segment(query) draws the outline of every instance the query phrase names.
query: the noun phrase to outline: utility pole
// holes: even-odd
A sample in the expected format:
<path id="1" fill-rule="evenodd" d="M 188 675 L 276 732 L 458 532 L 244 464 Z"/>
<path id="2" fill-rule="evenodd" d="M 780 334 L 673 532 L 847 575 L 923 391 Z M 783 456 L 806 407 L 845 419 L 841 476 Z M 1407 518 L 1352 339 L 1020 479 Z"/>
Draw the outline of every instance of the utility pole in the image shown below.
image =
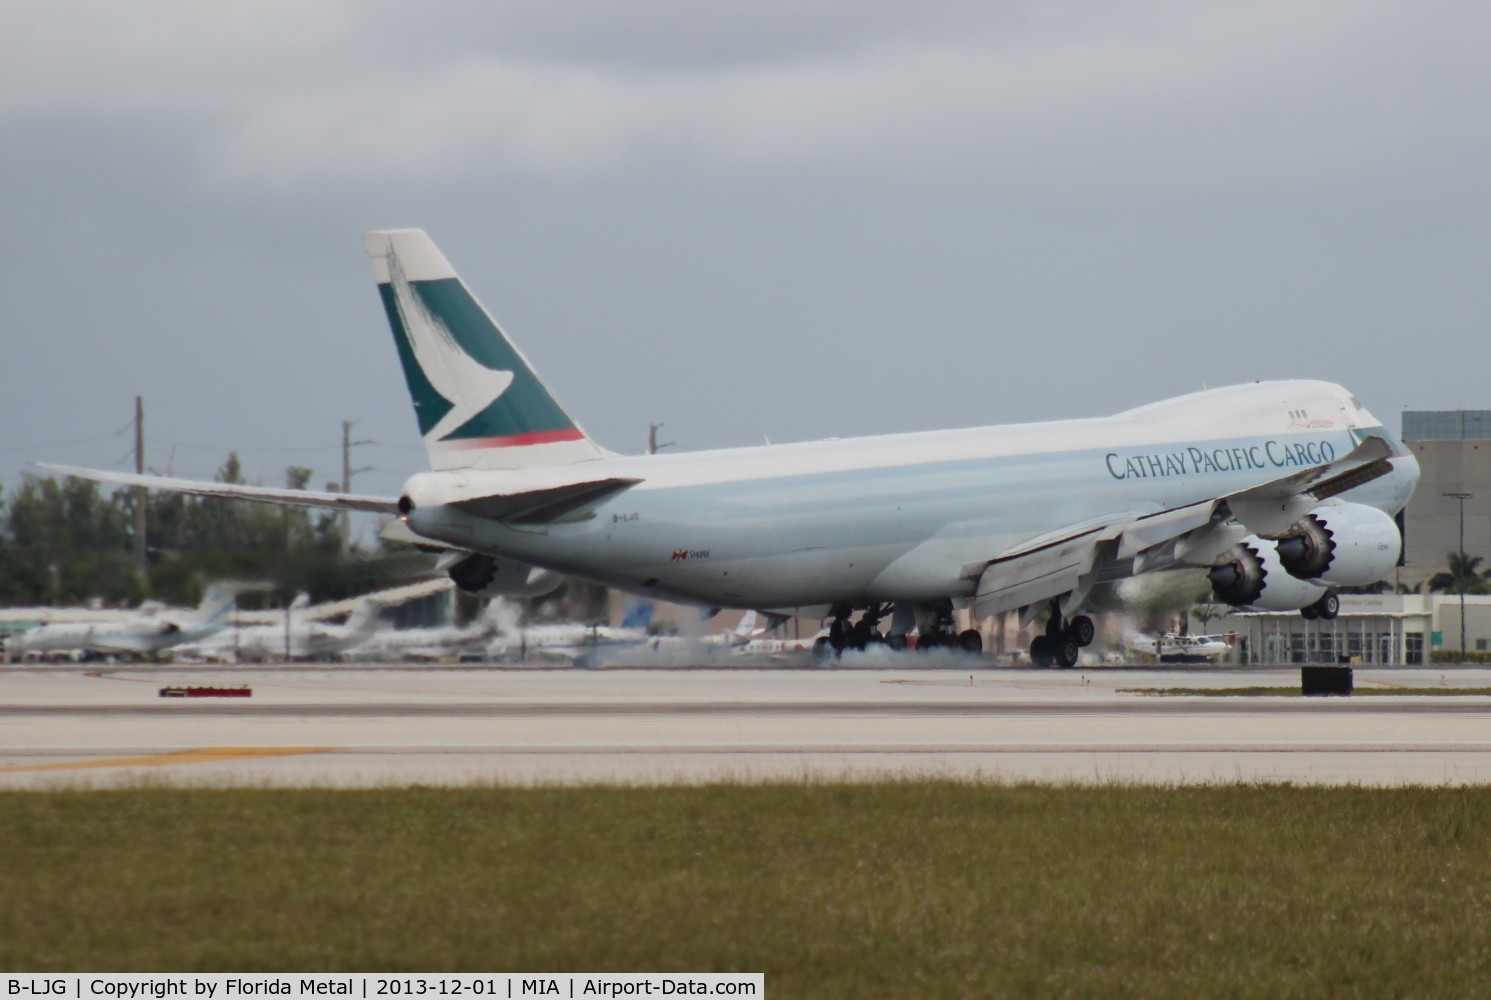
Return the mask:
<path id="1" fill-rule="evenodd" d="M 1459 566 L 1458 579 L 1460 603 L 1460 640 L 1461 662 L 1466 660 L 1466 620 L 1465 591 L 1467 568 L 1464 533 L 1465 529 L 1465 501 L 1474 497 L 1472 493 L 1465 492 L 1446 492 L 1441 496 L 1459 500 Z"/>
<path id="2" fill-rule="evenodd" d="M 138 486 L 134 489 L 136 557 L 138 569 L 143 580 L 148 571 L 147 532 L 147 492 L 144 487 Z M 135 402 L 135 470 L 137 474 L 144 474 L 144 426 L 143 397 L 137 396 Z"/>
<path id="3" fill-rule="evenodd" d="M 666 424 L 662 423 L 650 424 L 649 439 L 649 447 L 648 454 L 653 455 L 663 448 L 677 445 L 671 441 L 660 444 L 657 439 L 657 432 Z"/>
<path id="4" fill-rule="evenodd" d="M 352 441 L 350 435 L 355 421 L 343 420 L 342 425 L 342 469 L 341 492 L 348 495 L 351 491 L 351 482 L 354 475 L 362 472 L 371 471 L 371 467 L 351 468 L 351 449 L 356 446 L 371 444 L 371 440 Z M 340 523 L 343 548 L 350 546 L 349 523 L 349 515 L 346 510 L 340 513 Z"/>

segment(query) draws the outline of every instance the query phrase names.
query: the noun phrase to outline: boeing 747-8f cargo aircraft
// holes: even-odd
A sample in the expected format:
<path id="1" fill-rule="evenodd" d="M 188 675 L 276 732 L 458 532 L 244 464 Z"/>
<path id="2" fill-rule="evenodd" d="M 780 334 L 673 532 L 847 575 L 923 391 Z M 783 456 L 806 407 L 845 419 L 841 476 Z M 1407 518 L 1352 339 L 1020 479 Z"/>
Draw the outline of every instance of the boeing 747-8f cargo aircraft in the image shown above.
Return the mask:
<path id="1" fill-rule="evenodd" d="M 1071 665 L 1093 632 L 1082 606 L 1096 583 L 1178 567 L 1207 567 L 1218 599 L 1240 607 L 1335 615 L 1334 586 L 1365 585 L 1389 576 L 1402 548 L 1394 514 L 1405 505 L 1419 477 L 1416 460 L 1345 388 L 1318 380 L 1256 383 L 1198 392 L 1107 417 L 667 455 L 621 456 L 600 448 L 562 407 L 422 230 L 368 232 L 365 241 L 432 469 L 411 476 L 399 497 L 351 496 L 189 481 L 48 466 L 55 471 L 109 482 L 271 502 L 396 514 L 420 542 L 452 550 L 450 574 L 464 588 L 482 594 L 540 594 L 567 573 L 637 593 L 705 605 L 828 617 L 832 647 L 882 638 L 898 645 L 917 627 L 921 645 L 978 645 L 977 633 L 951 634 L 953 607 L 968 606 L 978 617 L 1019 609 L 1027 623 L 1049 610 L 1048 626 L 1030 650 L 1036 663 Z"/>

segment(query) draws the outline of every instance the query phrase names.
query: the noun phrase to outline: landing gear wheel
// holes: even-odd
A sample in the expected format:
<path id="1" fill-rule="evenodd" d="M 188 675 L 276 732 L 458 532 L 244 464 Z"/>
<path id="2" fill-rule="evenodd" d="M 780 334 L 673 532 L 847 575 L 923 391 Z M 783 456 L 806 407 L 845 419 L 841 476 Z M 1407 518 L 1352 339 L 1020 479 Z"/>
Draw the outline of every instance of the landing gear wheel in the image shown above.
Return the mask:
<path id="1" fill-rule="evenodd" d="M 821 664 L 830 661 L 836 657 L 837 652 L 834 648 L 831 640 L 827 637 L 820 637 L 813 643 L 812 652 L 814 661 Z"/>
<path id="2" fill-rule="evenodd" d="M 1300 609 L 1300 613 L 1303 618 L 1307 620 L 1318 620 L 1321 616 L 1320 611 L 1317 605 L 1313 604 L 1304 608 Z"/>
<path id="3" fill-rule="evenodd" d="M 893 635 L 885 636 L 884 642 L 888 649 L 898 652 L 903 651 L 907 648 L 907 639 L 905 635 Z"/>
<path id="4" fill-rule="evenodd" d="M 826 639 L 836 653 L 845 649 L 847 639 L 847 628 L 843 617 L 836 617 L 829 627 L 829 633 Z"/>
<path id="5" fill-rule="evenodd" d="M 1049 636 L 1039 635 L 1032 640 L 1029 652 L 1032 663 L 1036 666 L 1044 668 L 1050 667 L 1055 660 L 1056 652 L 1053 641 Z"/>
<path id="6" fill-rule="evenodd" d="M 1095 625 L 1090 617 L 1083 615 L 1078 615 L 1071 620 L 1068 627 L 1068 633 L 1076 640 L 1078 647 L 1087 647 L 1093 642 L 1095 635 Z"/>
<path id="7" fill-rule="evenodd" d="M 1069 668 L 1076 665 L 1080 652 L 1080 647 L 1075 638 L 1069 634 L 1056 641 L 1054 654 L 1057 664 L 1063 668 Z"/>
<path id="8" fill-rule="evenodd" d="M 983 644 L 982 635 L 975 630 L 969 629 L 960 633 L 957 638 L 958 647 L 965 653 L 979 655 L 983 652 Z"/>
<path id="9" fill-rule="evenodd" d="M 1332 591 L 1328 591 L 1314 606 L 1319 618 L 1323 620 L 1333 620 L 1339 615 L 1340 601 L 1338 595 Z"/>

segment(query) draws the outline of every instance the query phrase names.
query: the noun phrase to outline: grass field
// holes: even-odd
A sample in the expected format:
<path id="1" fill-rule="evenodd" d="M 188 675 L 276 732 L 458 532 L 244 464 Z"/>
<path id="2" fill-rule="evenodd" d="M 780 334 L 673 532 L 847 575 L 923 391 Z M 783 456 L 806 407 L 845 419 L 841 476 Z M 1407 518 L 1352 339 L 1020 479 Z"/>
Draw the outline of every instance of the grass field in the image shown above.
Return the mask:
<path id="1" fill-rule="evenodd" d="M 764 971 L 770 997 L 1050 995 L 1157 996 L 1482 995 L 1491 978 L 1491 789 L 1369 789 L 1272 786 L 1063 788 L 906 782 L 874 784 L 510 790 L 224 791 L 142 790 L 0 794 L 0 968 L 10 971 L 386 971 Z"/>

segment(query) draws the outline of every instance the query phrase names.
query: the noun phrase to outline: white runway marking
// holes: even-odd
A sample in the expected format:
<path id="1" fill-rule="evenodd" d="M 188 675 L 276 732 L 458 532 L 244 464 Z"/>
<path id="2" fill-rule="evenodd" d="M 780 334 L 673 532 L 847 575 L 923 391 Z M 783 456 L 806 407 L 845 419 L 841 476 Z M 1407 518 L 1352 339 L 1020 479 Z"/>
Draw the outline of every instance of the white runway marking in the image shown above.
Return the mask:
<path id="1" fill-rule="evenodd" d="M 484 670 L 316 668 L 174 668 L 6 669 L 0 672 L 0 788 L 93 787 L 127 784 L 341 786 L 689 782 L 934 776 L 1005 781 L 1178 783 L 1253 780 L 1382 785 L 1491 783 L 1491 697 L 1358 697 L 1347 699 L 1158 697 L 1123 692 L 1120 688 L 1298 686 L 1298 669 L 1254 671 L 825 670 Z M 1491 670 L 1358 670 L 1357 686 L 1488 687 Z M 159 688 L 191 684 L 250 686 L 253 699 L 161 699 Z"/>

